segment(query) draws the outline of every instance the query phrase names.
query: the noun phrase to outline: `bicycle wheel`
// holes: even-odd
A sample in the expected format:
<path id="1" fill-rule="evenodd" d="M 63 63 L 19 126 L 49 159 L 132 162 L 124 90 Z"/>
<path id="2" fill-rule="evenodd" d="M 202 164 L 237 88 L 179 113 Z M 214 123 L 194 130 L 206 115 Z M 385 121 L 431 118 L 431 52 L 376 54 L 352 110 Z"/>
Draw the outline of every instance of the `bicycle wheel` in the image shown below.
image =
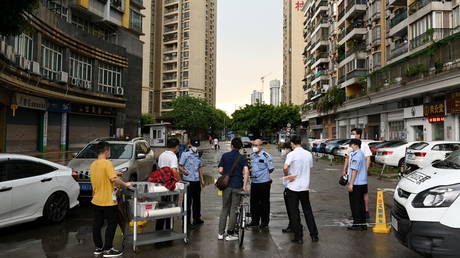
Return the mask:
<path id="1" fill-rule="evenodd" d="M 244 238 L 245 228 L 245 216 L 246 218 L 245 210 L 243 206 L 240 207 L 239 217 L 238 222 L 237 220 L 239 226 L 238 231 L 239 243 L 239 247 L 242 247 Z"/>

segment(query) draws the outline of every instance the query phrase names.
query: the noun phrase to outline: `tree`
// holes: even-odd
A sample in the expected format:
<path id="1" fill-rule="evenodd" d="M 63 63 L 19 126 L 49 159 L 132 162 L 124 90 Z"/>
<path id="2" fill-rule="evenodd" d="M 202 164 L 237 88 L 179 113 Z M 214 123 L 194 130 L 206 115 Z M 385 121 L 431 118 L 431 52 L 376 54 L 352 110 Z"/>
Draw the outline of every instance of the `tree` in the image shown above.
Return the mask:
<path id="1" fill-rule="evenodd" d="M 144 113 L 141 118 L 142 124 L 143 126 L 149 124 L 154 124 L 155 122 L 155 118 L 153 114 L 149 113 Z"/>
<path id="2" fill-rule="evenodd" d="M 219 132 L 224 130 L 230 128 L 231 120 L 231 118 L 223 111 L 219 109 L 213 109 L 211 129 L 214 134 L 219 134 Z"/>
<path id="3" fill-rule="evenodd" d="M 205 132 L 211 128 L 213 124 L 213 119 L 215 119 L 215 110 L 211 107 L 208 104 L 205 99 L 196 98 L 188 96 L 182 96 L 173 100 L 172 106 L 173 110 L 168 113 L 168 117 L 172 120 L 175 127 L 186 130 L 195 135 Z"/>
<path id="4" fill-rule="evenodd" d="M 17 35 L 24 31 L 28 23 L 25 17 L 23 16 L 24 12 L 30 12 L 38 7 L 39 0 L 2 0 L 2 7 L 0 10 L 0 34 L 4 36 Z"/>
<path id="5" fill-rule="evenodd" d="M 247 105 L 243 108 L 235 111 L 232 115 L 232 129 L 238 131 L 244 130 L 253 133 L 256 137 L 260 137 L 263 134 L 270 134 L 278 131 L 285 127 L 289 122 L 294 127 L 301 123 L 300 114 L 300 107 L 293 105 L 284 105 L 276 106 L 264 104 L 258 104 L 254 105 Z"/>

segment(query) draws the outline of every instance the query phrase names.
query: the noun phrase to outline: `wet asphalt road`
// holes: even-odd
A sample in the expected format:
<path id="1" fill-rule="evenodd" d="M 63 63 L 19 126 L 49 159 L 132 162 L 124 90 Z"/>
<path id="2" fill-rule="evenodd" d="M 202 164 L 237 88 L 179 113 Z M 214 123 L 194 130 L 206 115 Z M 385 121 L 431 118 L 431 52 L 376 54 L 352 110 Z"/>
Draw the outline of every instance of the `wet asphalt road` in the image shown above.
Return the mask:
<path id="1" fill-rule="evenodd" d="M 271 192 L 271 215 L 270 228 L 266 230 L 251 230 L 246 233 L 244 247 L 240 249 L 236 242 L 218 241 L 216 237 L 221 203 L 221 198 L 212 184 L 202 191 L 202 214 L 206 224 L 190 232 L 190 244 L 185 244 L 181 241 L 176 241 L 169 245 L 141 246 L 135 255 L 130 248 L 126 248 L 124 257 L 185 257 L 189 258 L 208 257 L 368 257 L 421 257 L 415 253 L 401 245 L 392 234 L 373 234 L 370 229 L 366 232 L 347 232 L 346 227 L 349 223 L 350 210 L 348 203 L 348 193 L 337 183 L 340 167 L 324 161 L 317 161 L 312 172 L 310 199 L 319 231 L 320 242 L 314 244 L 309 241 L 308 232 L 304 232 L 306 242 L 302 245 L 290 243 L 291 235 L 281 233 L 281 229 L 287 225 L 287 220 L 282 193 L 281 175 L 282 158 L 276 150 L 271 149 L 277 170 L 272 175 L 273 182 Z M 47 225 L 40 221 L 33 222 L 0 230 L 0 257 L 18 258 L 27 257 L 41 258 L 94 257 L 92 254 L 93 248 L 91 229 L 92 221 L 92 211 L 88 204 L 83 203 L 80 207 L 73 209 L 63 223 L 55 225 Z M 375 188 L 394 188 L 397 182 L 393 180 L 378 180 L 374 177 L 369 177 L 369 185 L 371 202 L 371 216 L 375 216 Z M 224 151 L 228 150 L 228 145 L 223 145 L 220 151 L 206 151 L 204 155 L 206 166 L 206 173 L 215 177 L 217 162 Z M 392 193 L 385 193 L 385 199 L 388 213 L 392 203 Z M 120 248 L 120 234 L 116 235 L 115 246 Z"/>

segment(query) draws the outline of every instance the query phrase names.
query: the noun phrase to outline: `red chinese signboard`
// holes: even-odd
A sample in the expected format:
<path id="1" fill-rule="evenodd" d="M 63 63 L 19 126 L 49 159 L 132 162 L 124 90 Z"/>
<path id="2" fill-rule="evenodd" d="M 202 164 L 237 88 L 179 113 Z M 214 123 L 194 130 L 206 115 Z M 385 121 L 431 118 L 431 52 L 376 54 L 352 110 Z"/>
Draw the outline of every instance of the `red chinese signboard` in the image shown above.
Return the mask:
<path id="1" fill-rule="evenodd" d="M 295 8 L 297 11 L 301 11 L 304 5 L 304 1 L 297 1 L 295 4 Z"/>

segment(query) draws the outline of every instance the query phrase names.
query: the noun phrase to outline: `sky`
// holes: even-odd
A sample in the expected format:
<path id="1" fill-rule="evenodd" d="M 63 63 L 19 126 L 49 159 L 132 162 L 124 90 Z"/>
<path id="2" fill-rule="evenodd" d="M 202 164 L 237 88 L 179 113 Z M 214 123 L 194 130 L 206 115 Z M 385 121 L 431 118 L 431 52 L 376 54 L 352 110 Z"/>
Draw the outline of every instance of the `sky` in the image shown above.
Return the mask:
<path id="1" fill-rule="evenodd" d="M 264 101 L 269 104 L 269 81 L 275 79 L 282 80 L 282 46 L 283 32 L 282 28 L 283 6 L 283 0 L 218 0 L 217 27 L 217 99 L 216 107 L 225 111 L 230 115 L 238 108 L 250 103 L 250 96 L 253 90 L 261 90 L 262 86 L 260 77 L 270 73 L 265 80 L 264 87 Z"/>

